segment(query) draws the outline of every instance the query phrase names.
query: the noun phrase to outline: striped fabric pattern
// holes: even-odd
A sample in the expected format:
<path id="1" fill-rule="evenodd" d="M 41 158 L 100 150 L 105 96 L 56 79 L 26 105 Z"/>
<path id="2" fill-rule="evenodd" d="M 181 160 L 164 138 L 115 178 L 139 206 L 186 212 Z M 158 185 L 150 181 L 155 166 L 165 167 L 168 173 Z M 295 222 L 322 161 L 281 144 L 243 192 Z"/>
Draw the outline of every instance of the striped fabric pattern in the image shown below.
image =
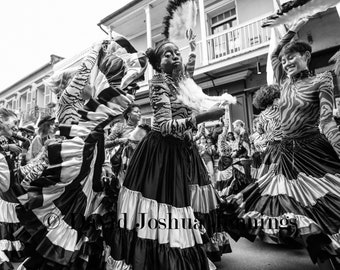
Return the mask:
<path id="1" fill-rule="evenodd" d="M 0 269 L 10 269 L 11 264 L 10 261 L 20 259 L 23 255 L 24 245 L 13 235 L 20 227 L 20 223 L 15 210 L 18 203 L 15 197 L 13 189 L 15 182 L 13 175 L 10 171 L 9 165 L 4 155 L 0 153 L 0 210 L 1 208 L 0 215 Z"/>
<path id="2" fill-rule="evenodd" d="M 79 112 L 83 107 L 85 102 L 82 98 L 82 93 L 87 85 L 91 85 L 95 92 L 94 95 L 97 101 L 109 108 L 121 114 L 128 106 L 134 100 L 134 96 L 127 93 L 127 86 L 135 83 L 142 78 L 147 66 L 146 56 L 142 53 L 136 51 L 130 43 L 123 37 L 117 37 L 116 39 L 103 42 L 101 47 L 95 46 L 90 50 L 88 54 L 83 60 L 78 70 L 70 83 L 62 93 L 58 102 L 57 113 L 58 122 L 61 124 L 68 124 L 77 123 L 80 117 Z"/>
<path id="3" fill-rule="evenodd" d="M 92 49 L 82 62 L 78 71 L 64 91 L 62 92 L 57 105 L 57 109 L 56 113 L 58 122 L 62 124 L 71 124 L 79 121 L 79 117 L 78 110 L 84 106 L 85 101 L 81 97 L 82 92 L 83 92 L 86 85 L 88 83 L 91 71 L 96 62 L 98 56 L 99 50 Z"/>
<path id="4" fill-rule="evenodd" d="M 161 132 L 164 135 L 171 135 L 179 138 L 183 138 L 187 130 L 192 128 L 195 124 L 193 120 L 190 116 L 192 112 L 191 109 L 185 106 L 177 100 L 176 95 L 176 89 L 171 79 L 167 76 L 163 74 L 156 74 L 152 80 L 152 83 L 150 91 L 150 95 L 151 105 L 154 111 L 153 130 Z"/>
<path id="5" fill-rule="evenodd" d="M 33 247 L 36 253 L 43 257 L 45 262 L 57 266 L 70 266 L 81 258 L 85 258 L 90 255 L 87 246 L 100 236 L 100 226 L 89 230 L 85 230 L 90 225 L 89 220 L 94 216 L 104 214 L 101 203 L 104 196 L 101 182 L 102 170 L 105 160 L 103 128 L 113 120 L 111 119 L 120 114 L 95 100 L 91 99 L 80 113 L 81 118 L 78 125 L 61 125 L 60 130 L 61 135 L 69 138 L 62 141 L 53 142 L 47 146 L 48 165 L 39 177 L 29 183 L 24 194 L 18 197 L 20 204 L 16 209 L 20 221 L 24 229 L 18 235 L 23 239 L 34 239 Z M 25 263 L 27 264 L 39 259 L 33 257 Z"/>
<path id="6" fill-rule="evenodd" d="M 279 140 L 282 138 L 281 124 L 280 109 L 280 108 L 277 101 L 274 101 L 273 105 L 270 106 L 260 113 L 259 118 L 259 122 L 263 128 L 264 132 L 263 136 L 265 141 L 269 142 Z"/>
<path id="7" fill-rule="evenodd" d="M 281 41 L 272 58 L 276 76 L 281 82 L 281 96 L 279 105 L 281 122 L 282 140 L 272 142 L 268 147 L 264 160 L 259 169 L 259 178 L 241 192 L 239 205 L 242 210 L 241 219 L 251 221 L 264 220 L 259 226 L 254 227 L 252 223 L 247 223 L 241 228 L 236 222 L 228 228 L 237 235 L 253 239 L 258 235 L 265 241 L 272 243 L 289 243 L 293 240 L 301 239 L 305 245 L 313 262 L 321 261 L 334 256 L 340 257 L 340 243 L 339 239 L 340 221 L 340 165 L 338 144 L 340 140 L 339 131 L 336 131 L 332 117 L 333 84 L 331 74 L 327 72 L 314 76 L 305 71 L 303 76 L 291 78 L 286 78 L 278 58 L 279 53 L 283 46 L 293 38 L 295 32 L 288 32 Z M 278 223 L 274 229 L 266 227 L 268 219 L 277 220 L 287 220 L 283 223 Z M 321 134 L 318 128 L 319 123 L 325 134 Z"/>

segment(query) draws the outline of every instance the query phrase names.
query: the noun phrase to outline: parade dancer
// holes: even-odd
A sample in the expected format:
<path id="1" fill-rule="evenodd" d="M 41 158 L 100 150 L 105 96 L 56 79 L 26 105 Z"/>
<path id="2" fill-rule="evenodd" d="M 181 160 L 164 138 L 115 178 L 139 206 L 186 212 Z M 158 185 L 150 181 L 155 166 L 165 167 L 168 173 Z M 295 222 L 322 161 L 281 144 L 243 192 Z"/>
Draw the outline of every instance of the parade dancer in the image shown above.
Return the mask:
<path id="1" fill-rule="evenodd" d="M 122 172 L 123 168 L 122 167 L 122 154 L 124 148 L 127 144 L 129 140 L 129 136 L 137 127 L 141 117 L 141 112 L 139 106 L 135 104 L 131 104 L 123 113 L 123 116 L 125 120 L 125 123 L 116 123 L 111 130 L 110 134 L 105 141 L 105 148 L 109 151 L 110 159 L 113 171 L 119 178 L 121 185 L 123 180 L 124 176 Z"/>
<path id="2" fill-rule="evenodd" d="M 313 263 L 318 263 L 321 269 L 339 269 L 336 260 L 340 254 L 339 246 L 340 240 L 339 234 L 340 224 L 340 134 L 332 116 L 333 104 L 333 79 L 331 73 L 327 72 L 312 76 L 307 68 L 311 57 L 311 46 L 305 42 L 297 41 L 290 42 L 297 32 L 308 20 L 301 19 L 291 27 L 289 31 L 282 39 L 271 57 L 276 79 L 280 83 L 281 95 L 279 103 L 281 123 L 282 140 L 273 144 L 266 154 L 271 156 L 268 172 L 236 196 L 230 199 L 232 203 L 239 203 L 241 211 L 239 215 L 244 223 L 243 228 L 236 219 L 239 234 L 253 239 L 259 234 L 265 242 L 285 243 L 291 239 L 302 239 L 308 250 Z M 322 131 L 320 134 L 319 123 Z"/>
<path id="3" fill-rule="evenodd" d="M 272 164 L 270 160 L 264 162 L 264 158 L 266 153 L 267 147 L 269 147 L 276 142 L 280 141 L 282 137 L 281 126 L 280 110 L 279 106 L 280 90 L 278 85 L 270 85 L 261 87 L 255 94 L 253 101 L 253 105 L 259 109 L 263 109 L 262 110 L 258 117 L 258 124 L 262 130 L 262 134 L 259 139 L 254 141 L 254 145 L 256 152 L 252 156 L 253 161 L 252 176 L 255 179 L 257 179 L 268 171 L 268 165 Z M 271 156 L 267 156 L 268 159 Z"/>
<path id="4" fill-rule="evenodd" d="M 84 60 L 75 76 L 75 80 L 69 80 L 70 84 L 62 84 L 61 93 L 66 89 L 75 89 L 72 98 L 67 94 L 68 100 L 81 105 L 81 92 L 88 84 L 87 80 L 78 76 L 84 72 L 88 74 L 87 60 L 94 64 L 93 69 L 97 68 L 97 77 L 92 79 L 97 83 L 105 88 L 97 88 L 96 98 L 90 98 L 79 111 L 70 108 L 72 115 L 67 115 L 67 108 L 60 110 L 58 115 L 61 122 L 59 126 L 60 135 L 67 139 L 53 141 L 46 145 L 43 155 L 47 157 L 46 168 L 34 179 L 30 179 L 25 186 L 25 193 L 18 197 L 20 204 L 16 208 L 19 219 L 23 227 L 18 234 L 28 247 L 31 256 L 21 265 L 19 269 L 105 269 L 105 232 L 112 229 L 114 221 L 104 202 L 107 195 L 104 191 L 105 182 L 110 182 L 112 173 L 110 166 L 105 166 L 104 141 L 104 128 L 122 114 L 122 105 L 130 98 L 126 98 L 128 85 L 135 83 L 144 73 L 146 66 L 146 56 L 131 50 L 132 46 L 126 39 L 104 41 L 97 60 L 93 56 L 93 50 Z M 130 65 L 125 65 L 127 60 L 137 59 L 133 69 L 129 69 Z M 117 43 L 121 42 L 129 47 L 125 49 Z M 120 85 L 124 78 L 126 84 Z M 98 46 L 93 48 L 98 51 Z"/>
<path id="5" fill-rule="evenodd" d="M 15 176 L 15 173 L 17 165 L 15 161 L 11 156 L 13 154 L 18 154 L 20 151 L 20 147 L 14 144 L 8 144 L 8 140 L 7 143 L 1 145 L 0 150 L 0 231 L 0 270 L 14 269 L 11 263 L 23 259 L 24 253 L 24 246 L 13 234 L 21 227 L 15 209 L 18 204 L 17 195 L 21 193 L 21 189 L 19 181 Z M 11 139 L 15 129 L 17 129 L 17 124 L 18 120 L 16 114 L 13 112 L 4 108 L 0 108 L 0 136 L 4 136 L 6 138 Z"/>
<path id="6" fill-rule="evenodd" d="M 173 42 L 165 41 L 153 49 L 148 49 L 147 54 L 150 62 L 156 72 L 151 82 L 150 89 L 150 99 L 154 118 L 152 130 L 139 144 L 130 162 L 119 196 L 119 203 L 118 215 L 119 225 L 111 240 L 111 256 L 108 260 L 107 269 L 184 269 L 209 269 L 204 243 L 201 232 L 197 227 L 207 230 L 207 235 L 216 237 L 207 252 L 220 253 L 219 248 L 229 248 L 229 243 L 224 233 L 217 236 L 217 220 L 216 211 L 219 204 L 219 200 L 209 180 L 209 176 L 192 138 L 191 129 L 207 120 L 217 120 L 224 114 L 224 110 L 216 107 L 207 112 L 193 115 L 190 107 L 179 100 L 178 96 L 182 90 L 177 83 L 184 77 L 192 75 L 195 55 L 190 53 L 188 64 L 183 68 L 182 59 L 178 48 Z"/>

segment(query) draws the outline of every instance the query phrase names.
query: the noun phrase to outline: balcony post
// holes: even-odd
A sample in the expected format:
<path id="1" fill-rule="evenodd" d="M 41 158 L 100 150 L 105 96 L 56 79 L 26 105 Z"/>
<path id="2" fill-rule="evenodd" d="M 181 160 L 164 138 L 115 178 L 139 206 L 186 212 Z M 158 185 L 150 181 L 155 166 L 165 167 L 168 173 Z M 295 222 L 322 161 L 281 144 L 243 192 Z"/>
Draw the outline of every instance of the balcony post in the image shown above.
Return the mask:
<path id="1" fill-rule="evenodd" d="M 152 46 L 152 35 L 151 18 L 150 11 L 151 5 L 149 4 L 145 6 L 144 11 L 145 9 L 146 25 L 146 34 L 147 48 L 153 47 Z M 152 69 L 149 64 L 147 73 L 148 75 L 147 74 L 148 81 L 152 79 L 153 74 L 152 73 Z"/>
<path id="2" fill-rule="evenodd" d="M 29 91 L 31 92 L 31 100 L 27 102 L 30 102 L 30 108 L 33 108 L 36 104 L 37 106 L 37 96 L 38 92 L 37 94 L 38 89 L 37 89 L 38 87 L 36 83 L 32 83 L 31 88 Z"/>
<path id="3" fill-rule="evenodd" d="M 204 0 L 198 0 L 199 11 L 200 21 L 201 40 L 202 48 L 202 63 L 203 65 L 207 65 L 208 63 L 208 53 L 207 40 L 206 21 L 205 11 L 204 4 Z"/>

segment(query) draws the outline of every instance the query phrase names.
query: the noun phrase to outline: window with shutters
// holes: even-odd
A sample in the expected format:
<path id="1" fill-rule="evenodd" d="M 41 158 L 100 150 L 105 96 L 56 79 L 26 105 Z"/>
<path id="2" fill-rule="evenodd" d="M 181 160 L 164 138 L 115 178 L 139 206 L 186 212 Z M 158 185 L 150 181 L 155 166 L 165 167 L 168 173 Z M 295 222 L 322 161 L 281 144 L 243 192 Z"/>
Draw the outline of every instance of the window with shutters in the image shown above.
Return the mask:
<path id="1" fill-rule="evenodd" d="M 49 89 L 45 88 L 45 95 L 44 108 L 47 108 L 47 106 L 50 102 L 51 95 L 51 91 Z"/>
<path id="2" fill-rule="evenodd" d="M 32 102 L 32 97 L 31 90 L 32 92 L 31 88 L 27 93 L 27 102 L 26 109 L 28 113 L 31 109 L 33 107 L 31 106 Z"/>
<path id="3" fill-rule="evenodd" d="M 238 30 L 232 31 L 233 30 L 227 31 L 230 29 L 236 27 L 238 23 L 237 16 L 235 1 L 230 1 L 221 7 L 220 5 L 209 12 L 207 14 L 209 29 L 209 33 L 217 36 L 210 40 L 208 44 L 212 51 L 210 56 L 214 59 L 228 55 L 228 54 L 236 52 L 240 50 L 240 34 Z M 215 35 L 219 33 L 221 35 Z"/>

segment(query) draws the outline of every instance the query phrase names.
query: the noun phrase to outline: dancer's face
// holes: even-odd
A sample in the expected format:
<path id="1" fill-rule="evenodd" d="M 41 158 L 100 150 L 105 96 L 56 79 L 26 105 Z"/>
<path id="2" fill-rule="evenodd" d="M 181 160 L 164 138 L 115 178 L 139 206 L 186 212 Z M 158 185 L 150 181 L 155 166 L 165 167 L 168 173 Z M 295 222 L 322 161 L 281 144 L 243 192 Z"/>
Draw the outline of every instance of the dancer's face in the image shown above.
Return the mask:
<path id="1" fill-rule="evenodd" d="M 173 69 L 182 65 L 182 58 L 179 49 L 175 44 L 171 43 L 166 43 L 168 44 L 163 45 L 160 51 L 160 57 L 161 59 L 160 64 L 160 68 L 164 73 L 171 74 L 172 74 Z"/>
<path id="2" fill-rule="evenodd" d="M 291 52 L 293 53 L 284 54 L 281 59 L 281 62 L 284 70 L 289 77 L 290 77 L 304 70 L 308 70 L 308 62 L 310 58 L 310 53 L 306 52 L 307 53 L 302 54 L 298 52 Z"/>

